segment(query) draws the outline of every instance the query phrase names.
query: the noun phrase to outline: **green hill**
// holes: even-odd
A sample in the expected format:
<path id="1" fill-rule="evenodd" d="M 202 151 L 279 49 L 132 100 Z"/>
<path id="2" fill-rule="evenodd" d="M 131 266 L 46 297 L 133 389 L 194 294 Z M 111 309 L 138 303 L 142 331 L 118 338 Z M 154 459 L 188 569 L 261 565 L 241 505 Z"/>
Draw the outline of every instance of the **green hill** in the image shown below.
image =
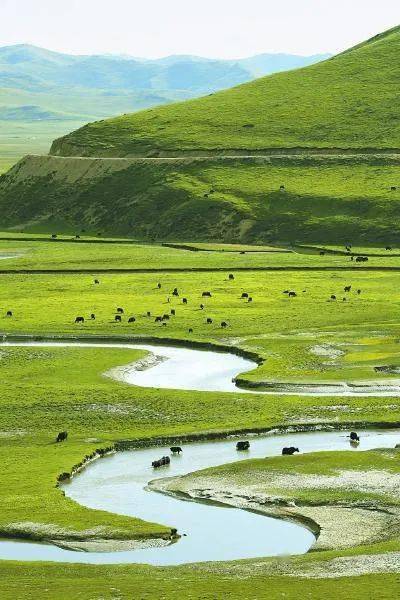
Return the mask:
<path id="1" fill-rule="evenodd" d="M 400 149 L 400 111 L 398 101 L 400 74 L 400 28 L 396 27 L 331 59 L 305 68 L 273 75 L 201 98 L 92 123 L 54 142 L 51 151 L 54 155 L 111 156 L 164 156 L 201 154 L 262 153 L 272 149 L 370 149 Z"/>
<path id="2" fill-rule="evenodd" d="M 229 242 L 317 242 L 321 244 L 358 243 L 362 245 L 400 244 L 400 231 L 394 224 L 399 222 L 400 202 L 400 157 L 366 155 L 355 157 L 320 156 L 225 158 L 129 159 L 28 156 L 0 179 L 0 208 L 2 227 L 28 231 L 75 232 L 81 230 L 131 236 L 144 239 L 195 241 L 217 240 Z"/>

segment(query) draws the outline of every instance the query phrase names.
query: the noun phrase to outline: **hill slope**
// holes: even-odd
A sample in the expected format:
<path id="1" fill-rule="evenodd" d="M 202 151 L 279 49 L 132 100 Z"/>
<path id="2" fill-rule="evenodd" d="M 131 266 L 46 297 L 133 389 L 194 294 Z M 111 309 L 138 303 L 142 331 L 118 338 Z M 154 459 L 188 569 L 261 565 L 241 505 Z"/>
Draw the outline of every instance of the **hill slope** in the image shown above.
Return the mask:
<path id="1" fill-rule="evenodd" d="M 162 107 L 90 124 L 54 142 L 51 151 L 54 155 L 111 156 L 169 156 L 202 153 L 244 153 L 261 152 L 273 148 L 365 148 L 400 149 L 400 111 L 398 103 L 400 72 L 400 28 L 396 27 L 331 59 L 302 69 L 277 74 L 199 99 Z"/>
<path id="2" fill-rule="evenodd" d="M 108 159 L 44 157 L 27 157 L 0 178 L 0 208 L 2 227 L 35 231 L 90 231 L 132 236 L 147 239 L 194 241 L 212 240 L 268 243 L 272 241 L 329 243 L 394 244 L 400 243 L 400 231 L 393 226 L 400 218 L 400 187 L 392 191 L 392 184 L 400 181 L 400 157 L 370 155 L 362 157 L 251 157 L 196 159 Z M 279 190 L 283 182 L 286 190 Z"/>

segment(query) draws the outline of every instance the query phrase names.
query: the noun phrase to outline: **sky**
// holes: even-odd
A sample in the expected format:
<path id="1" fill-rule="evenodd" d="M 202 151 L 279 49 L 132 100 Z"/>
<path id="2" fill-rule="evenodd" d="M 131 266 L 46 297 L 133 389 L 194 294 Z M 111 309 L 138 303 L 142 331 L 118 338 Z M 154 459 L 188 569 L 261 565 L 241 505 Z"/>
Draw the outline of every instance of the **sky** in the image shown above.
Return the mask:
<path id="1" fill-rule="evenodd" d="M 0 46 L 21 43 L 28 43 L 58 51 L 76 54 L 126 54 L 139 57 L 156 58 L 173 54 L 189 54 L 215 58 L 238 58 L 266 52 L 280 52 L 306 55 L 323 52 L 338 52 L 400 23 L 400 0 L 173 0 L 0 0 Z"/>

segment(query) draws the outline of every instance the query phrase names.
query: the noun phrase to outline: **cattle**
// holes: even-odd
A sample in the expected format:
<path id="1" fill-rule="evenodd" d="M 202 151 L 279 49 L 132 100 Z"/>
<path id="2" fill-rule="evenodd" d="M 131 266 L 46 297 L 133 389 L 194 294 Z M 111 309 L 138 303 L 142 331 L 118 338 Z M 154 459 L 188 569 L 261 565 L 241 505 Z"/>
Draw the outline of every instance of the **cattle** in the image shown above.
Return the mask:
<path id="1" fill-rule="evenodd" d="M 96 318 L 94 313 L 93 312 L 90 316 L 91 320 L 95 320 L 95 318 Z"/>
<path id="2" fill-rule="evenodd" d="M 202 297 L 207 297 L 211 298 L 212 296 L 211 292 L 207 291 L 205 291 L 202 293 Z"/>
<path id="3" fill-rule="evenodd" d="M 225 328 L 229 326 L 228 325 L 227 322 L 223 322 L 225 321 L 221 322 L 221 328 Z"/>
<path id="4" fill-rule="evenodd" d="M 176 310 L 175 309 L 171 309 L 170 314 L 173 316 L 177 315 L 176 314 Z"/>
<path id="5" fill-rule="evenodd" d="M 191 334 L 193 333 L 193 329 L 191 328 L 189 328 L 188 333 Z"/>
<path id="6" fill-rule="evenodd" d="M 170 458 L 169 456 L 165 456 L 160 459 L 152 462 L 152 467 L 154 468 L 158 468 L 165 465 L 169 465 L 170 463 Z"/>
<path id="7" fill-rule="evenodd" d="M 320 251 L 319 254 L 320 256 L 324 256 L 325 254 L 325 252 L 324 251 Z"/>
<path id="8" fill-rule="evenodd" d="M 206 323 L 208 324 L 212 324 L 213 322 L 212 318 L 207 318 Z"/>
<path id="9" fill-rule="evenodd" d="M 357 256 L 356 258 L 356 262 L 367 262 L 369 260 L 367 256 Z"/>
<path id="10" fill-rule="evenodd" d="M 204 308 L 204 304 L 200 304 L 199 308 L 201 309 L 199 310 L 203 310 Z"/>
<path id="11" fill-rule="evenodd" d="M 251 298 L 250 296 L 247 301 L 249 303 L 251 303 L 253 300 L 252 296 Z"/>
<path id="12" fill-rule="evenodd" d="M 343 297 L 342 300 L 344 302 L 348 301 L 347 300 L 347 298 Z"/>
<path id="13" fill-rule="evenodd" d="M 62 431 L 64 432 L 59 432 L 56 439 L 56 443 L 62 442 L 67 440 L 68 435 L 67 431 Z"/>
<path id="14" fill-rule="evenodd" d="M 244 451 L 249 449 L 250 447 L 250 442 L 248 441 L 238 441 L 236 445 L 236 450 L 239 451 Z"/>
<path id="15" fill-rule="evenodd" d="M 187 305 L 188 301 L 187 298 L 183 298 L 182 301 L 183 304 Z"/>
<path id="16" fill-rule="evenodd" d="M 360 295 L 362 291 L 363 290 L 359 289 L 357 291 L 357 295 Z"/>
<path id="17" fill-rule="evenodd" d="M 124 309 L 120 307 L 119 306 L 116 310 L 117 313 L 120 314 L 124 314 Z"/>
<path id="18" fill-rule="evenodd" d="M 354 261 L 354 257 L 353 254 L 350 258 L 351 261 Z"/>
<path id="19" fill-rule="evenodd" d="M 280 185 L 280 191 L 284 191 L 285 190 L 285 186 L 284 185 Z"/>
<path id="20" fill-rule="evenodd" d="M 284 292 L 283 290 L 283 294 L 289 294 L 289 290 L 285 290 Z"/>
<path id="21" fill-rule="evenodd" d="M 129 323 L 134 323 L 136 321 L 135 317 L 131 316 L 133 317 L 129 317 L 128 322 Z"/>
<path id="22" fill-rule="evenodd" d="M 121 315 L 115 315 L 115 319 L 114 317 L 115 322 L 120 322 L 120 323 L 122 322 L 122 318 Z"/>
<path id="23" fill-rule="evenodd" d="M 360 440 L 360 439 L 357 433 L 353 431 L 352 431 L 349 436 L 351 441 L 354 442 L 359 442 Z"/>
<path id="24" fill-rule="evenodd" d="M 75 320 L 75 323 L 84 323 L 85 320 L 84 317 L 81 316 L 77 316 Z"/>
<path id="25" fill-rule="evenodd" d="M 172 293 L 173 296 L 178 297 L 179 295 L 178 289 L 176 288 L 175 287 Z"/>
<path id="26" fill-rule="evenodd" d="M 294 447 L 284 447 L 282 450 L 282 455 L 294 455 L 294 453 L 299 452 L 299 449 Z"/>
<path id="27" fill-rule="evenodd" d="M 80 235 L 78 233 L 76 236 L 75 234 L 75 239 L 80 239 Z"/>
<path id="28" fill-rule="evenodd" d="M 166 321 L 165 323 L 164 321 L 162 324 L 163 327 L 166 327 L 167 325 Z"/>
<path id="29" fill-rule="evenodd" d="M 235 278 L 233 274 L 229 274 L 228 279 L 230 280 L 234 280 Z"/>
<path id="30" fill-rule="evenodd" d="M 11 317 L 13 316 L 13 312 L 10 310 L 8 310 L 6 314 L 7 317 Z"/>
<path id="31" fill-rule="evenodd" d="M 391 191 L 396 191 L 397 189 L 397 187 L 395 186 L 391 186 Z"/>
<path id="32" fill-rule="evenodd" d="M 96 285 L 100 284 L 100 282 L 97 278 L 96 280 L 95 278 L 94 283 Z"/>
<path id="33" fill-rule="evenodd" d="M 336 299 L 337 299 L 335 295 L 331 295 L 330 298 L 331 300 L 336 301 Z"/>
<path id="34" fill-rule="evenodd" d="M 297 293 L 293 291 L 291 291 L 288 293 L 288 297 L 290 298 L 297 297 Z"/>
<path id="35" fill-rule="evenodd" d="M 245 292 L 243 292 L 241 296 L 242 299 L 247 299 L 249 296 L 249 294 Z"/>
<path id="36" fill-rule="evenodd" d="M 157 286 L 158 289 L 161 289 L 162 285 L 161 287 L 161 283 L 158 283 Z"/>
<path id="37" fill-rule="evenodd" d="M 51 237 L 52 239 L 56 239 L 57 238 L 57 234 L 52 234 Z"/>
<path id="38" fill-rule="evenodd" d="M 388 251 L 391 251 L 392 249 L 392 247 L 388 246 L 387 245 L 385 249 Z"/>
<path id="39" fill-rule="evenodd" d="M 169 314 L 165 314 L 162 316 L 162 320 L 166 321 L 170 319 L 170 315 Z"/>
<path id="40" fill-rule="evenodd" d="M 156 324 L 158 322 L 162 322 L 162 318 L 161 316 L 157 316 L 155 319 Z"/>
<path id="41" fill-rule="evenodd" d="M 352 287 L 350 284 L 349 286 L 345 286 L 344 288 L 344 292 L 350 292 Z"/>
<path id="42" fill-rule="evenodd" d="M 173 446 L 175 447 L 171 447 L 170 450 L 172 454 L 178 454 L 178 455 L 182 452 L 182 448 L 178 446 Z"/>
<path id="43" fill-rule="evenodd" d="M 147 317 L 151 317 L 151 312 L 149 311 L 147 311 L 146 315 Z"/>
<path id="44" fill-rule="evenodd" d="M 348 251 L 346 252 L 351 252 L 351 245 L 348 245 L 344 248 Z"/>

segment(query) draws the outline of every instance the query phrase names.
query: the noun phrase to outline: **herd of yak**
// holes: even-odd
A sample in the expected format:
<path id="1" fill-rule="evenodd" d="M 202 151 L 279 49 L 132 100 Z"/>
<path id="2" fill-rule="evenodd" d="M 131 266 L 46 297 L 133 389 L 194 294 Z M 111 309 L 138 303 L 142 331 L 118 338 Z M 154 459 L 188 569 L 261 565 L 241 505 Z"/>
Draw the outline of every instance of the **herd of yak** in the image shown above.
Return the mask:
<path id="1" fill-rule="evenodd" d="M 171 309 L 169 313 L 165 313 L 154 317 L 154 322 L 166 326 L 168 321 L 173 317 L 176 316 L 176 309 Z M 121 323 L 125 310 L 121 307 L 117 307 L 114 319 L 115 323 Z M 242 292 L 240 298 L 248 303 L 253 303 L 253 297 L 246 292 Z M 297 292 L 292 290 L 286 290 L 282 292 L 290 298 L 294 298 L 298 296 Z M 82 324 L 85 322 L 85 316 L 77 316 L 75 319 L 75 323 Z M 202 291 L 202 298 L 212 298 L 212 293 L 209 291 Z M 180 296 L 178 288 L 175 287 L 171 293 L 171 296 L 176 298 Z M 350 293 L 352 289 L 352 285 L 344 286 L 344 293 Z M 220 326 L 223 330 L 228 327 L 228 321 L 221 321 Z M 129 324 L 136 322 L 136 318 L 133 315 L 127 318 Z M 207 316 L 206 321 L 206 325 L 213 324 L 213 319 Z M 182 297 L 182 304 L 187 306 L 188 300 L 186 297 Z M 337 296 L 333 294 L 330 297 L 330 301 L 337 301 Z M 96 320 L 96 316 L 93 312 L 90 316 L 90 320 Z M 146 317 L 151 318 L 152 316 L 151 312 L 147 310 Z M 204 310 L 205 306 L 202 302 L 199 306 L 200 310 Z M 229 280 L 234 280 L 235 278 L 233 274 L 229 274 Z M 162 284 L 158 283 L 156 288 L 160 290 L 162 288 Z M 94 283 L 96 285 L 100 284 L 99 280 L 95 278 Z M 361 295 L 361 289 L 356 290 L 357 295 Z M 12 316 L 11 310 L 6 315 L 8 316 Z M 167 299 L 167 303 L 170 303 L 170 298 L 168 295 Z M 189 333 L 193 333 L 193 329 L 189 328 Z M 344 303 L 348 299 L 343 296 Z M 303 289 L 303 293 L 307 292 Z M 363 257 L 356 257 L 359 258 L 365 258 Z"/>

